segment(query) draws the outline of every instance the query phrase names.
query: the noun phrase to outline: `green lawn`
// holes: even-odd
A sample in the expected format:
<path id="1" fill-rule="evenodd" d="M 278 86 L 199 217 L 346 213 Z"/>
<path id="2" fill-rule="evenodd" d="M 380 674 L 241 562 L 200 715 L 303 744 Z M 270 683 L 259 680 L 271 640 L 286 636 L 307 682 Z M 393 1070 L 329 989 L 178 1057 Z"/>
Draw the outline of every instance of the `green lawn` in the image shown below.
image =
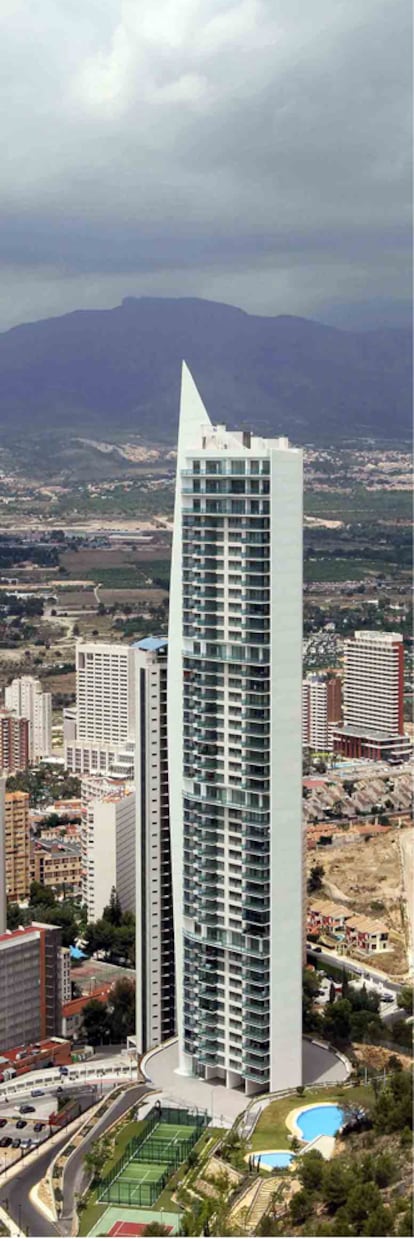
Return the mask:
<path id="1" fill-rule="evenodd" d="M 401 518 L 410 520 L 411 512 L 412 498 L 409 491 L 401 490 L 392 491 L 384 489 L 370 491 L 362 486 L 355 486 L 343 493 L 334 490 L 326 492 L 305 491 L 304 504 L 305 515 L 318 516 L 332 520 L 344 520 L 357 522 L 362 520 L 383 520 Z"/>
<path id="2" fill-rule="evenodd" d="M 375 1100 L 371 1086 L 358 1086 L 343 1089 L 332 1087 L 332 1089 L 306 1090 L 303 1096 L 295 1094 L 274 1101 L 265 1108 L 262 1112 L 251 1139 L 249 1146 L 252 1151 L 276 1149 L 288 1149 L 290 1145 L 289 1136 L 290 1132 L 287 1128 L 285 1123 L 286 1117 L 292 1110 L 316 1103 L 357 1104 L 368 1107 Z"/>

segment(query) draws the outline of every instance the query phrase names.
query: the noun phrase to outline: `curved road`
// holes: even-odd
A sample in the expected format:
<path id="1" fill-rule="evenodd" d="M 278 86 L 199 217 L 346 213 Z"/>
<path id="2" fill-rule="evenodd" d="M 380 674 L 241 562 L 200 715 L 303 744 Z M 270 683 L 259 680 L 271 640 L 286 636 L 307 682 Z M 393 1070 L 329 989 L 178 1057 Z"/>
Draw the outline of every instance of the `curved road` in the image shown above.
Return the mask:
<path id="1" fill-rule="evenodd" d="M 97 1123 L 94 1129 L 68 1163 L 67 1175 L 64 1184 L 63 1214 L 59 1223 L 54 1223 L 46 1218 L 30 1199 L 30 1193 L 33 1188 L 44 1176 L 49 1165 L 69 1140 L 67 1133 L 63 1135 L 60 1142 L 40 1153 L 36 1160 L 25 1166 L 19 1167 L 19 1171 L 0 1188 L 0 1202 L 10 1213 L 15 1222 L 28 1236 L 39 1237 L 70 1235 L 75 1192 L 78 1178 L 80 1176 L 84 1157 L 92 1144 L 114 1120 L 118 1119 L 144 1094 L 148 1093 L 148 1085 L 143 1084 L 129 1089 L 116 1100 L 111 1108 Z"/>

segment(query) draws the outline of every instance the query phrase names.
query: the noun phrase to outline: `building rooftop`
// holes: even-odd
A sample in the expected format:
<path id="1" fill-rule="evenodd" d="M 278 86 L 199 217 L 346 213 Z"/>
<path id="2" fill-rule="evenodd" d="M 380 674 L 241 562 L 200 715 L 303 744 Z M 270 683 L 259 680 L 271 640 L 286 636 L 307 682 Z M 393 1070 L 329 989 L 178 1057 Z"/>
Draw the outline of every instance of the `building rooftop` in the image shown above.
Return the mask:
<path id="1" fill-rule="evenodd" d="M 132 643 L 131 645 L 134 649 L 137 648 L 144 651 L 155 652 L 167 646 L 168 642 L 167 637 L 148 637 Z"/>
<path id="2" fill-rule="evenodd" d="M 98 999 L 103 1002 L 106 1001 L 112 989 L 112 984 L 109 983 L 99 987 L 90 992 L 74 999 L 62 1005 L 62 1016 L 66 1018 L 75 1016 L 80 1014 L 91 999 Z"/>
<path id="3" fill-rule="evenodd" d="M 347 921 L 350 929 L 354 929 L 361 932 L 387 934 L 389 934 L 389 927 L 383 923 L 361 914 L 356 914 L 354 915 L 348 915 Z"/>
<path id="4" fill-rule="evenodd" d="M 323 916 L 332 916 L 349 917 L 350 913 L 349 909 L 346 905 L 341 905 L 332 901 L 325 901 L 312 901 L 309 907 L 310 911 L 315 913 L 319 913 Z"/>

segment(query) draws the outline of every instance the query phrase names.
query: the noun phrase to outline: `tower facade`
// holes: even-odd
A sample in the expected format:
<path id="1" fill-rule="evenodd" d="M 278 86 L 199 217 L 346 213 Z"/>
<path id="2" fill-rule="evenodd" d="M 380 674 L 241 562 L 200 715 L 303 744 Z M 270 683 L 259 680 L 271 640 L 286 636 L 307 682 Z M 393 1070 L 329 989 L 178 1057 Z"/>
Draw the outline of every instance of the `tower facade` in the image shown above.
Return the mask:
<path id="1" fill-rule="evenodd" d="M 136 1023 L 137 1050 L 143 1052 L 165 1041 L 175 1034 L 175 1001 L 174 940 L 172 902 L 168 778 L 167 730 L 167 638 L 148 637 L 135 644 L 136 670 L 136 755 L 135 759 L 136 787 L 136 1001 L 137 1006 Z"/>
<path id="2" fill-rule="evenodd" d="M 404 738 L 404 646 L 401 632 L 356 631 L 354 637 L 345 641 L 343 694 L 344 704 L 344 714 L 343 727 L 334 732 L 334 747 L 338 752 L 352 758 L 363 758 L 401 761 L 409 756 L 412 747 L 409 738 Z"/>
<path id="3" fill-rule="evenodd" d="M 28 758 L 31 763 L 51 754 L 52 746 L 52 695 L 42 691 L 41 681 L 28 675 L 19 678 L 15 678 L 5 690 L 5 702 L 6 708 L 18 717 L 22 717 L 28 721 Z"/>
<path id="4" fill-rule="evenodd" d="M 270 440 L 212 425 L 190 375 L 183 366 L 172 562 L 168 664 L 168 737 L 178 1023 L 181 1072 L 219 1079 L 250 1094 L 296 1086 L 301 1082 L 302 852 L 301 802 L 302 576 L 302 455 L 283 438 Z"/>

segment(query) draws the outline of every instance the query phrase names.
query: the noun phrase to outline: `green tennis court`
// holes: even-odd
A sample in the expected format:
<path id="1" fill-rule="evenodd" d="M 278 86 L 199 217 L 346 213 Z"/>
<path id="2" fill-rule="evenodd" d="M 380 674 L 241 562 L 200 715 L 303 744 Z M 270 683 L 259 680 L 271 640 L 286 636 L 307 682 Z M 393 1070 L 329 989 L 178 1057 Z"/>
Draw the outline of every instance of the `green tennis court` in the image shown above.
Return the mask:
<path id="1" fill-rule="evenodd" d="M 143 1182 L 153 1183 L 157 1183 L 161 1176 L 168 1171 L 169 1167 L 168 1163 L 162 1164 L 138 1163 L 131 1161 L 124 1170 L 123 1174 L 118 1179 L 119 1184 L 129 1183 L 135 1180 L 139 1185 Z"/>

